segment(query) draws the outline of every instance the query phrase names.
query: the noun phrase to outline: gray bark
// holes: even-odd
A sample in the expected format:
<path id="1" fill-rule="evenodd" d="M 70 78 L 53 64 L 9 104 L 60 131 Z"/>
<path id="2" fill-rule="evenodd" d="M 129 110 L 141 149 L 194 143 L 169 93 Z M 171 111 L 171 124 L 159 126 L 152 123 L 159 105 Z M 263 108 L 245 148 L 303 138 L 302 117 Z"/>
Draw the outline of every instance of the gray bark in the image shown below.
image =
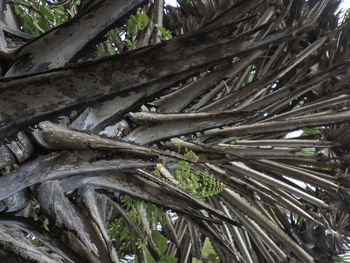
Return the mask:
<path id="1" fill-rule="evenodd" d="M 145 89 L 149 88 L 149 83 L 159 81 L 163 78 L 182 73 L 188 70 L 235 56 L 242 55 L 248 52 L 265 47 L 272 43 L 276 43 L 292 36 L 291 32 L 279 33 L 267 39 L 255 42 L 243 41 L 229 37 L 219 37 L 218 33 L 232 30 L 229 25 L 216 30 L 200 32 L 193 35 L 171 40 L 166 43 L 133 52 L 127 55 L 112 57 L 99 62 L 87 63 L 77 66 L 68 67 L 41 74 L 15 79 L 1 79 L 0 84 L 0 102 L 2 106 L 0 110 L 0 132 L 5 135 L 17 126 L 31 123 L 35 120 L 63 110 L 69 108 L 80 106 L 85 103 L 95 101 L 126 90 L 143 85 Z M 209 55 L 207 51 L 208 48 L 215 48 Z M 26 94 L 25 97 L 18 94 Z"/>

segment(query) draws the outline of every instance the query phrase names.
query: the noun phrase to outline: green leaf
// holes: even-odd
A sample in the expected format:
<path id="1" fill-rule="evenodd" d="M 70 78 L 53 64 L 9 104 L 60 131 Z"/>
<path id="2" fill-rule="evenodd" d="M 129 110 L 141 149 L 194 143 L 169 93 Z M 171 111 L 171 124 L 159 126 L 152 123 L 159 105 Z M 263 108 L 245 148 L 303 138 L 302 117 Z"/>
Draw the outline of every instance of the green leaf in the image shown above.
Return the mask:
<path id="1" fill-rule="evenodd" d="M 132 15 L 130 15 L 127 25 L 127 32 L 129 35 L 133 33 L 138 23 L 138 20 L 136 16 Z"/>
<path id="2" fill-rule="evenodd" d="M 138 15 L 138 22 L 137 24 L 139 29 L 142 30 L 148 25 L 149 19 L 147 15 L 143 13 L 142 13 Z"/>
<path id="3" fill-rule="evenodd" d="M 147 263 L 156 263 L 156 262 L 150 253 L 148 249 L 146 249 L 146 259 Z"/>
<path id="4" fill-rule="evenodd" d="M 208 261 L 214 263 L 218 263 L 219 261 L 219 260 L 216 254 L 209 254 L 208 259 Z"/>
<path id="5" fill-rule="evenodd" d="M 315 148 L 304 148 L 302 149 L 298 152 L 296 152 L 296 155 L 314 155 L 315 153 Z"/>
<path id="6" fill-rule="evenodd" d="M 34 26 L 42 33 L 46 32 L 45 31 L 45 29 L 44 29 L 40 26 L 38 21 L 34 20 L 33 23 Z"/>
<path id="7" fill-rule="evenodd" d="M 16 14 L 21 15 L 25 14 L 24 13 L 23 9 L 16 5 L 15 6 L 15 10 Z"/>
<path id="8" fill-rule="evenodd" d="M 58 14 L 62 16 L 65 16 L 66 15 L 65 10 L 63 6 L 59 6 L 53 10 Z"/>
<path id="9" fill-rule="evenodd" d="M 133 42 L 128 39 L 125 39 L 125 40 L 129 46 L 133 49 L 134 49 L 138 48 L 136 46 L 136 42 L 137 41 Z"/>
<path id="10" fill-rule="evenodd" d="M 45 24 L 45 21 L 41 19 L 40 19 L 37 21 L 39 26 L 40 26 L 40 29 L 41 27 L 44 31 L 45 32 L 49 30 L 50 30 L 50 28 L 46 22 Z"/>
<path id="11" fill-rule="evenodd" d="M 350 8 L 346 10 L 344 19 L 347 20 L 349 19 L 350 15 Z"/>
<path id="12" fill-rule="evenodd" d="M 110 36 L 115 37 L 117 36 L 120 30 L 121 29 L 117 27 L 113 29 L 112 29 L 106 33 L 106 36 Z"/>
<path id="13" fill-rule="evenodd" d="M 161 26 L 156 25 L 157 29 L 160 31 L 162 35 L 160 37 L 158 34 L 158 38 L 161 40 L 168 40 L 172 38 L 172 36 L 171 31 L 168 30 Z"/>
<path id="14" fill-rule="evenodd" d="M 303 128 L 305 129 L 301 129 L 303 130 L 303 134 L 300 136 L 311 135 L 316 135 L 321 133 L 321 129 L 319 128 Z"/>
<path id="15" fill-rule="evenodd" d="M 164 256 L 166 255 L 162 256 L 161 257 L 159 261 L 159 262 L 166 263 L 177 263 L 177 258 L 170 256 Z"/>
<path id="16" fill-rule="evenodd" d="M 49 226 L 48 228 L 49 224 L 49 221 L 47 217 L 44 221 L 43 225 L 46 231 L 49 231 Z"/>
<path id="17" fill-rule="evenodd" d="M 164 27 L 160 26 L 157 26 L 158 29 L 162 34 L 164 37 L 167 33 L 167 31 Z"/>
<path id="18" fill-rule="evenodd" d="M 164 255 L 168 247 L 167 238 L 162 235 L 161 234 L 160 232 L 156 230 L 152 230 L 152 238 L 157 247 L 158 248 L 161 255 Z"/>
<path id="19" fill-rule="evenodd" d="M 54 20 L 55 18 L 55 16 L 51 10 L 42 5 L 41 5 L 39 10 L 40 10 L 41 13 L 51 20 Z"/>
<path id="20" fill-rule="evenodd" d="M 106 56 L 106 53 L 104 49 L 102 44 L 101 43 L 98 47 L 98 55 L 100 58 Z"/>
<path id="21" fill-rule="evenodd" d="M 205 240 L 202 251 L 203 256 L 204 256 L 208 257 L 211 254 L 216 254 L 216 252 L 211 243 L 208 237 L 206 237 Z"/>
<path id="22" fill-rule="evenodd" d="M 75 13 L 74 15 L 73 9 L 67 9 L 67 11 L 71 17 L 74 17 Z"/>
<path id="23" fill-rule="evenodd" d="M 33 245 L 38 246 L 39 246 L 39 240 L 34 237 L 30 237 L 29 240 Z"/>
<path id="24" fill-rule="evenodd" d="M 115 48 L 112 46 L 108 48 L 108 52 L 109 51 L 111 55 L 115 55 L 116 53 Z"/>
<path id="25" fill-rule="evenodd" d="M 31 35 L 37 36 L 38 34 L 37 35 L 37 30 L 34 24 L 33 23 L 32 19 L 28 16 L 22 16 L 23 22 L 23 27 L 26 33 L 30 34 Z"/>

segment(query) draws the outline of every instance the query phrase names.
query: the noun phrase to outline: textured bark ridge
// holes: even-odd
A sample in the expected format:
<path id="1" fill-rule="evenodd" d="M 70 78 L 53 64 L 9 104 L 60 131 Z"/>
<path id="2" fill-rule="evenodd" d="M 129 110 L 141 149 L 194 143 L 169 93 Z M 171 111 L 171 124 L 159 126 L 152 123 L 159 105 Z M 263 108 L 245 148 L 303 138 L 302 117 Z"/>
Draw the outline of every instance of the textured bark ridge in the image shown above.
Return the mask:
<path id="1" fill-rule="evenodd" d="M 339 1 L 322 0 L 318 1 L 206 0 L 179 1 L 179 7 L 164 6 L 164 0 L 81 0 L 81 11 L 69 21 L 32 40 L 14 24 L 0 24 L 0 65 L 3 76 L 0 80 L 0 261 L 13 260 L 17 262 L 125 262 L 132 257 L 139 262 L 215 262 L 229 263 L 236 262 L 333 262 L 335 256 L 344 253 L 350 239 L 349 225 L 350 187 L 348 168 L 350 163 L 349 52 L 350 20 L 335 14 Z M 146 28 L 111 37 L 105 33 L 116 26 L 125 27 L 130 14 L 147 14 L 149 19 Z M 113 48 L 118 54 L 95 60 L 96 43 Z M 10 37 L 17 44 L 8 49 Z M 123 41 L 125 36 L 137 49 Z M 28 42 L 21 46 L 19 40 Z"/>
<path id="2" fill-rule="evenodd" d="M 256 49 L 265 47 L 272 43 L 277 43 L 293 34 L 289 32 L 282 32 L 261 41 L 252 43 L 250 41 L 234 40 L 229 34 L 232 30 L 230 25 L 222 28 L 197 33 L 193 35 L 181 37 L 159 45 L 108 59 L 104 61 L 88 63 L 23 77 L 12 79 L 3 79 L 0 83 L 1 105 L 8 110 L 0 114 L 0 130 L 3 134 L 9 131 L 13 131 L 13 127 L 20 125 L 27 124 L 51 114 L 70 108 L 97 101 L 112 95 L 117 95 L 123 92 L 125 97 L 136 89 L 146 89 L 146 94 L 150 96 L 159 90 L 155 89 L 153 85 L 161 86 L 165 78 L 171 77 L 178 74 L 183 74 L 190 70 L 252 51 Z M 219 39 L 221 30 L 226 34 Z M 213 52 L 208 53 L 212 48 Z M 20 95 L 25 93 L 25 97 Z"/>

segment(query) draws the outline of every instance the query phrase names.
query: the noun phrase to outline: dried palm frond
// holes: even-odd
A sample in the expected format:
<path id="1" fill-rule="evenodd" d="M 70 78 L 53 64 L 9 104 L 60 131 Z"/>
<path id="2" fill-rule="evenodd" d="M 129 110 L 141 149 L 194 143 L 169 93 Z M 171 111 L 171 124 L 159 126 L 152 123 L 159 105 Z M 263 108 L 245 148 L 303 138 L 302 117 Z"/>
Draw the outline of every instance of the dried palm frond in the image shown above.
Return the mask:
<path id="1" fill-rule="evenodd" d="M 210 245 L 214 257 L 222 262 L 332 262 L 332 257 L 344 252 L 350 241 L 349 125 L 350 121 L 349 92 L 349 19 L 340 20 L 336 11 L 340 1 L 332 0 L 233 1 L 195 0 L 180 0 L 177 7 L 167 6 L 164 15 L 164 27 L 173 32 L 174 38 L 167 42 L 93 62 L 17 78 L 0 80 L 0 102 L 7 110 L 0 109 L 0 130 L 9 135 L 30 123 L 38 126 L 16 133 L 17 141 L 7 141 L 0 148 L 0 167 L 5 168 L 0 181 L 0 244 L 8 243 L 11 248 L 6 253 L 36 261 L 39 256 L 50 262 L 56 253 L 62 262 L 118 262 L 120 255 L 129 254 L 136 255 L 139 262 L 147 262 L 147 258 L 175 257 L 181 262 L 211 260 L 202 251 Z M 143 44 L 154 43 L 155 14 L 156 5 L 152 2 L 142 9 L 151 20 L 145 32 L 135 31 L 131 37 Z M 24 237 L 29 234 L 36 237 L 46 251 L 33 247 L 34 254 L 15 249 L 31 249 Z M 41 120 L 68 113 L 61 126 Z M 17 238 L 10 238 L 14 228 L 18 231 Z M 49 231 L 42 227 L 47 218 Z M 159 239 L 165 240 L 164 246 L 159 246 Z M 17 160 L 21 167 L 11 166 Z M 108 235 L 107 230 L 113 230 L 115 235 Z M 48 93 L 52 98 L 43 100 Z M 68 115 L 72 108 L 77 111 Z"/>

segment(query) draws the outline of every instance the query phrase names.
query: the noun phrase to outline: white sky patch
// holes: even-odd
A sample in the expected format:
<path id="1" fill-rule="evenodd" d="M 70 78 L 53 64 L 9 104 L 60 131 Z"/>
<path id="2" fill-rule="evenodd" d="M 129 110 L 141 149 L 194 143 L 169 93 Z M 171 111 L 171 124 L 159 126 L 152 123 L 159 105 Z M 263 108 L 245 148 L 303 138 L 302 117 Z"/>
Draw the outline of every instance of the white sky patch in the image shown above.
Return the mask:
<path id="1" fill-rule="evenodd" d="M 285 137 L 286 139 L 299 137 L 303 132 L 302 130 L 299 130 L 295 131 L 288 133 Z"/>
<path id="2" fill-rule="evenodd" d="M 343 0 L 339 6 L 339 7 L 336 12 L 337 14 L 340 10 L 341 12 L 340 17 L 340 21 L 342 21 L 343 17 L 344 16 L 346 11 L 350 8 L 350 0 Z"/>
<path id="3" fill-rule="evenodd" d="M 315 187 L 305 183 L 305 182 L 286 176 L 282 176 L 286 179 L 290 181 L 303 188 L 303 189 L 307 189 L 305 188 L 308 187 L 315 191 L 316 188 Z"/>
<path id="4" fill-rule="evenodd" d="M 340 9 L 343 9 L 345 11 L 350 8 L 350 0 L 343 0 L 340 6 Z"/>
<path id="5" fill-rule="evenodd" d="M 305 189 L 307 185 L 306 184 L 306 183 L 301 181 L 287 176 L 283 176 L 284 178 L 292 182 L 301 187 Z"/>
<path id="6" fill-rule="evenodd" d="M 165 4 L 169 5 L 176 6 L 178 5 L 176 0 L 165 0 Z"/>

